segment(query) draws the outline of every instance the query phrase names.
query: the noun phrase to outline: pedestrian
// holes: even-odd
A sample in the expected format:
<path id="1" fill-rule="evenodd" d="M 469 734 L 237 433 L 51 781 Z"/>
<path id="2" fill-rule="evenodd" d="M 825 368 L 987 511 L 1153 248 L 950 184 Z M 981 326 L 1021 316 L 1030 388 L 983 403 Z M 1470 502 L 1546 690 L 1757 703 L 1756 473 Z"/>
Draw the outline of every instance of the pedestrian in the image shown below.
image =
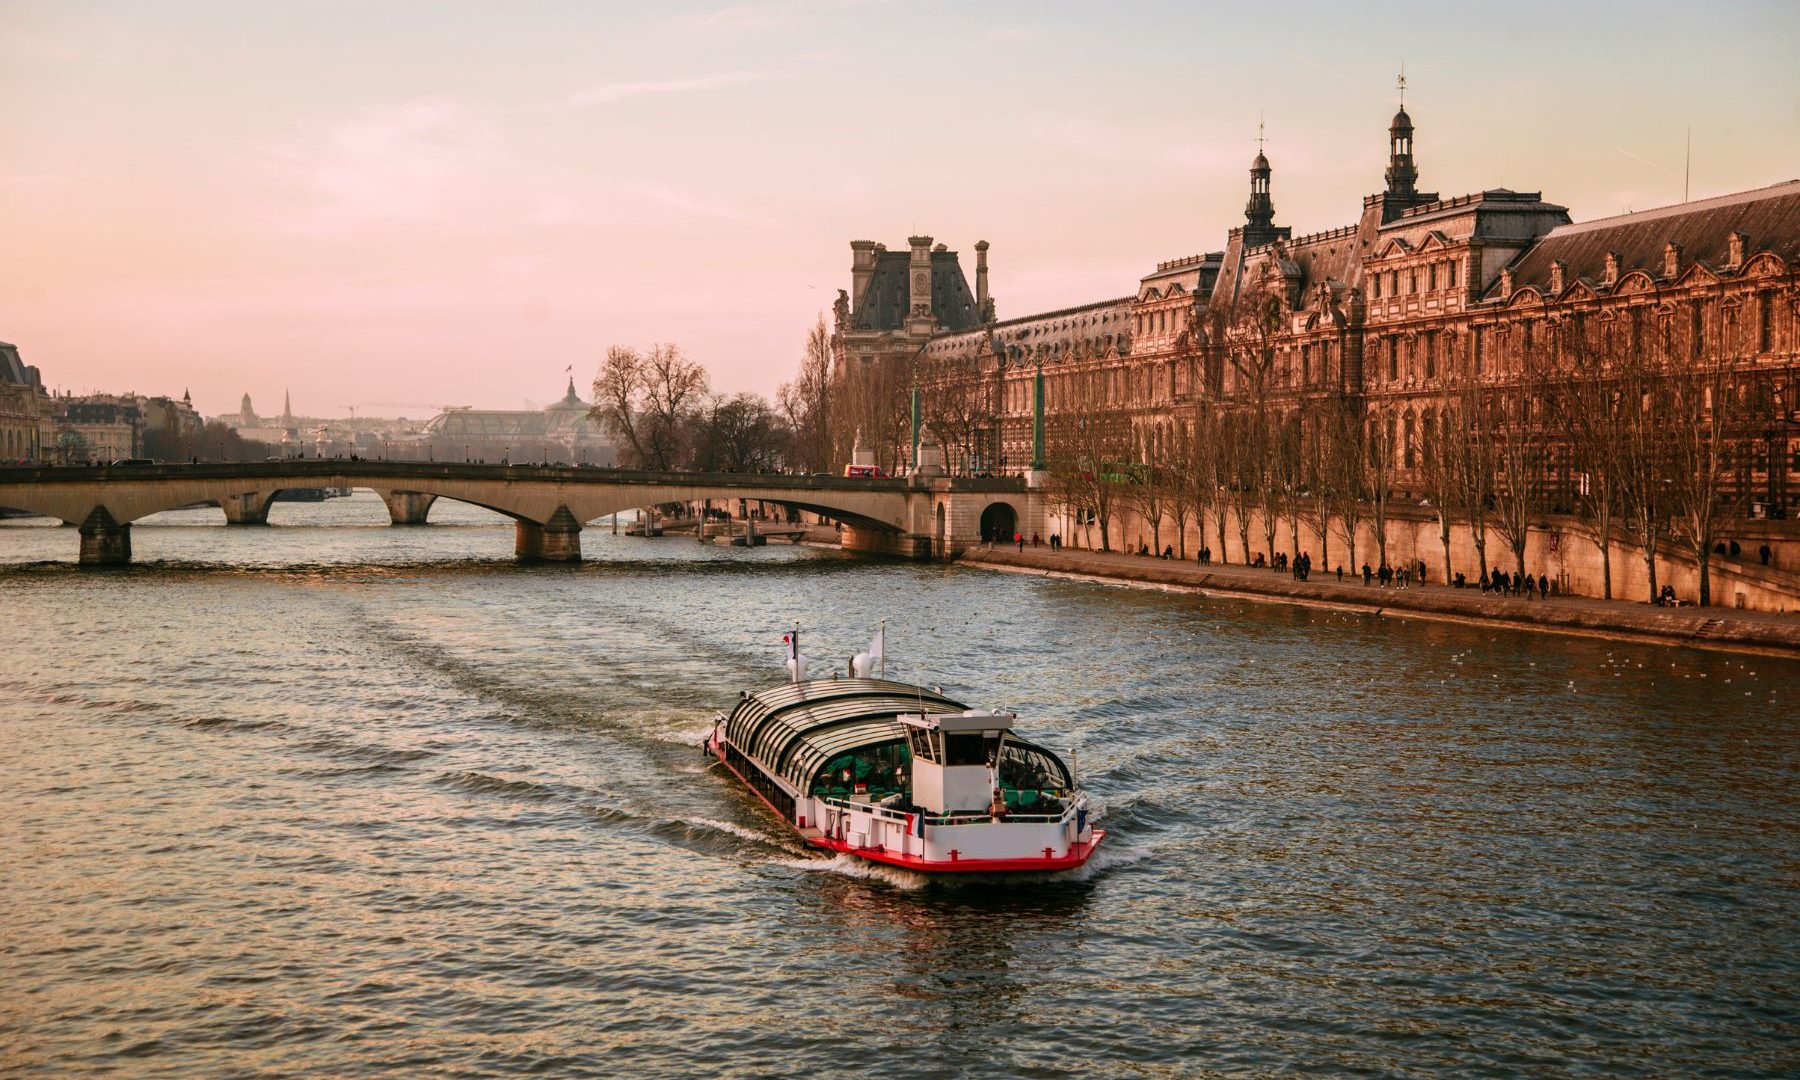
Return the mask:
<path id="1" fill-rule="evenodd" d="M 1759 556 L 1761 564 L 1765 566 L 1769 566 L 1772 555 L 1772 551 L 1769 545 L 1765 542 L 1759 547 Z"/>
<path id="2" fill-rule="evenodd" d="M 1341 584 L 1343 580 L 1343 567 L 1341 563 L 1336 566 L 1336 573 L 1337 581 Z"/>
<path id="3" fill-rule="evenodd" d="M 1369 564 L 1365 562 L 1362 566 L 1362 575 L 1364 587 L 1368 587 L 1371 583 L 1372 572 Z"/>
<path id="4" fill-rule="evenodd" d="M 1016 533 L 1014 538 L 1017 544 L 1019 552 L 1022 553 L 1025 545 L 1025 541 L 1022 533 Z"/>
<path id="5" fill-rule="evenodd" d="M 1535 580 L 1530 574 L 1524 575 L 1524 589 L 1525 597 L 1528 601 L 1535 598 L 1536 587 Z"/>
<path id="6" fill-rule="evenodd" d="M 1550 582 L 1546 575 L 1540 573 L 1538 581 L 1539 593 L 1541 599 L 1547 599 L 1550 595 Z"/>

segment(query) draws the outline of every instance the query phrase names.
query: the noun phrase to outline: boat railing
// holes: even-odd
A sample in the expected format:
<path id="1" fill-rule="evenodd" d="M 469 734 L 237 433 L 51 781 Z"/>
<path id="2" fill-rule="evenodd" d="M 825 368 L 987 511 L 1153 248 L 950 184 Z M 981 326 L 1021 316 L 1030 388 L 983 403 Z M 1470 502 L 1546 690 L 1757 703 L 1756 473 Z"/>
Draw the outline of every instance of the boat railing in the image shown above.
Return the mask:
<path id="1" fill-rule="evenodd" d="M 933 826 L 949 826 L 992 823 L 998 821 L 1013 823 L 1063 823 L 1074 816 L 1078 809 L 1087 806 L 1087 799 L 1084 793 L 1068 801 L 1063 810 L 1055 814 L 1036 814 L 1009 812 L 998 818 L 989 812 L 976 811 L 941 814 L 924 813 L 925 824 Z M 871 802 L 859 802 L 827 797 L 822 799 L 825 804 L 834 808 L 868 814 L 875 817 L 906 824 L 914 815 Z"/>

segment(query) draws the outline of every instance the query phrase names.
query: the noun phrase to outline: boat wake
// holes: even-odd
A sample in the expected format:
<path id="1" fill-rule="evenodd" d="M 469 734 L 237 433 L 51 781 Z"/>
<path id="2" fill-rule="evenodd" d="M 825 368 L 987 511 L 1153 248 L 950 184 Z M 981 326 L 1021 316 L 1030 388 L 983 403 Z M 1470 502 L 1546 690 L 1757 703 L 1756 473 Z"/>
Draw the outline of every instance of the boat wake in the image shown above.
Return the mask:
<path id="1" fill-rule="evenodd" d="M 905 891 L 916 891 L 933 883 L 932 878 L 926 875 L 840 853 L 830 858 L 791 858 L 770 860 L 775 865 L 811 873 L 827 873 L 855 879 L 878 881 Z"/>

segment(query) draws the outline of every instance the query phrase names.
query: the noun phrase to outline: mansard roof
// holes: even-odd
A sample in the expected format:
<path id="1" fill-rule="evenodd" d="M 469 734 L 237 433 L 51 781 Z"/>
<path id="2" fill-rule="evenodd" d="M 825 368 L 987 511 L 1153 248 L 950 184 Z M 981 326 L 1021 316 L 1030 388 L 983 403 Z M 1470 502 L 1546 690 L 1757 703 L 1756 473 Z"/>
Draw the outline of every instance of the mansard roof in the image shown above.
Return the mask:
<path id="1" fill-rule="evenodd" d="M 16 347 L 10 343 L 0 342 L 0 382 L 22 385 L 31 385 L 32 381 L 29 377 Z"/>
<path id="2" fill-rule="evenodd" d="M 1552 262 L 1562 262 L 1566 281 L 1581 278 L 1602 282 L 1608 253 L 1617 254 L 1618 279 L 1637 269 L 1658 280 L 1663 278 L 1665 246 L 1672 241 L 1681 248 L 1682 267 L 1697 261 L 1724 262 L 1732 232 L 1747 236 L 1745 255 L 1773 247 L 1792 255 L 1800 246 L 1800 180 L 1723 196 L 1558 227 L 1523 252 L 1512 268 L 1515 286 L 1548 284 Z M 1487 299 L 1500 299 L 1497 285 L 1487 293 Z"/>
<path id="3" fill-rule="evenodd" d="M 910 264 L 910 250 L 877 251 L 875 268 L 862 295 L 855 298 L 851 329 L 861 331 L 891 331 L 903 328 L 912 304 Z M 941 328 L 954 331 L 970 329 L 981 323 L 975 299 L 964 275 L 956 251 L 932 251 L 930 255 L 932 304 L 935 317 Z"/>
<path id="4" fill-rule="evenodd" d="M 1136 297 L 1128 296 L 1001 321 L 970 331 L 945 332 L 934 336 L 924 349 L 930 355 L 957 355 L 975 349 L 1002 354 L 1013 348 L 1029 351 L 1041 345 L 1059 349 L 1065 346 L 1098 351 L 1117 346 L 1122 353 L 1129 342 L 1131 309 Z"/>

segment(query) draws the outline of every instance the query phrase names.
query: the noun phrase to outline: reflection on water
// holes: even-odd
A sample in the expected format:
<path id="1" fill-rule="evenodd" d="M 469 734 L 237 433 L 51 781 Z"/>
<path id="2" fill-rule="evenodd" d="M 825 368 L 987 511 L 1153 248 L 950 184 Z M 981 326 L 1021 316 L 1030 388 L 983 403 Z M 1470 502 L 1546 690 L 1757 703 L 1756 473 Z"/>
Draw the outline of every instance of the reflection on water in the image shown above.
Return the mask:
<path id="1" fill-rule="evenodd" d="M 78 572 L 72 529 L 0 522 L 0 727 L 10 770 L 0 791 L 0 942 L 0 1061 L 26 1072 L 550 1072 L 986 1074 L 1284 1072 L 1775 1074 L 1789 1070 L 1800 1029 L 1795 776 L 1800 747 L 1786 703 L 1800 693 L 1800 664 L 1398 621 L 941 568 L 864 562 L 806 548 L 731 549 L 586 531 L 580 567 L 513 567 L 511 525 L 482 511 L 439 502 L 430 528 L 395 529 L 369 493 L 321 504 L 277 504 L 271 528 L 221 528 L 217 509 L 163 513 L 133 529 L 138 565 L 121 572 Z M 711 711 L 779 674 L 781 627 L 799 617 L 824 664 L 888 618 L 891 673 L 1022 712 L 1022 729 L 1075 755 L 1105 812 L 1108 846 L 1084 872 L 1048 880 L 936 883 L 807 852 L 696 751 Z"/>

